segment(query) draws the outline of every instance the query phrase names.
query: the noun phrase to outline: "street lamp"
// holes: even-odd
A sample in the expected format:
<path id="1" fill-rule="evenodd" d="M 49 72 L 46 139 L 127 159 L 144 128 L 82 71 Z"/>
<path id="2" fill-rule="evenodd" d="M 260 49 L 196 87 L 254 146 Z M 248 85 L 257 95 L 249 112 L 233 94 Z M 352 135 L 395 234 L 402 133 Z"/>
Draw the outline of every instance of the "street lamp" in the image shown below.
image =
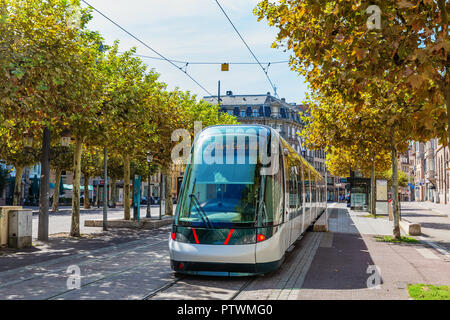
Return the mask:
<path id="1" fill-rule="evenodd" d="M 148 171 L 148 181 L 147 200 L 147 207 L 146 218 L 151 218 L 151 198 L 150 200 L 151 194 L 151 182 L 150 184 L 151 178 L 151 163 L 153 159 L 153 155 L 148 151 L 147 152 Z"/>
<path id="2" fill-rule="evenodd" d="M 70 145 L 71 137 L 71 132 L 67 129 L 65 129 L 61 134 L 61 145 L 64 147 L 68 147 Z"/>

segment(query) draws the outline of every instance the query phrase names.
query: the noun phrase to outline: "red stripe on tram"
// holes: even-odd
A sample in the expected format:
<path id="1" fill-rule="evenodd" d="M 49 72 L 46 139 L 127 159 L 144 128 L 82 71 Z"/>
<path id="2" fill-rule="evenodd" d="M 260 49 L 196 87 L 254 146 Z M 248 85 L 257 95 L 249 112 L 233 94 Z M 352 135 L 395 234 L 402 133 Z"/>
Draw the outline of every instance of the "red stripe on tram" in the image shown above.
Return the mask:
<path id="1" fill-rule="evenodd" d="M 194 237 L 196 243 L 199 244 L 199 242 L 196 232 L 195 228 L 192 228 L 193 233 Z"/>
<path id="2" fill-rule="evenodd" d="M 224 243 L 224 245 L 227 245 L 230 239 L 232 234 L 234 231 L 234 229 L 231 229 Z"/>

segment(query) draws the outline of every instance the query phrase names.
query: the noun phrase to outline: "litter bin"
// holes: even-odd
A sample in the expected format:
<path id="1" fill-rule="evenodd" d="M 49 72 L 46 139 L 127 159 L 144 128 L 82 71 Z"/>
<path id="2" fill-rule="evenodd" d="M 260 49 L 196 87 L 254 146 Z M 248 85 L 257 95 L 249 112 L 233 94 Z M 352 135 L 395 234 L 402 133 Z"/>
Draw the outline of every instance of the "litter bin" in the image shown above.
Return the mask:
<path id="1" fill-rule="evenodd" d="M 20 210 L 12 210 L 8 212 L 8 246 L 12 248 L 24 248 L 32 246 L 32 210 L 26 209 Z"/>

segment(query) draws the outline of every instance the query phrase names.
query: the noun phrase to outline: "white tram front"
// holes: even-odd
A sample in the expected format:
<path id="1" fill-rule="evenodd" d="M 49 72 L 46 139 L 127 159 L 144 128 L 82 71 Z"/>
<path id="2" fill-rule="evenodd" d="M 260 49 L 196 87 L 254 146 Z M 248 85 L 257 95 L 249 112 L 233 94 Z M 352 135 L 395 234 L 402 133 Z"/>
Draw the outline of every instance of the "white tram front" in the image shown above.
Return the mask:
<path id="1" fill-rule="evenodd" d="M 173 270 L 180 273 L 226 275 L 242 275 L 267 273 L 277 269 L 283 261 L 286 251 L 305 231 L 324 210 L 326 198 L 325 184 L 320 174 L 305 160 L 271 127 L 257 125 L 229 125 L 207 127 L 195 139 L 183 180 L 169 243 L 171 266 Z"/>

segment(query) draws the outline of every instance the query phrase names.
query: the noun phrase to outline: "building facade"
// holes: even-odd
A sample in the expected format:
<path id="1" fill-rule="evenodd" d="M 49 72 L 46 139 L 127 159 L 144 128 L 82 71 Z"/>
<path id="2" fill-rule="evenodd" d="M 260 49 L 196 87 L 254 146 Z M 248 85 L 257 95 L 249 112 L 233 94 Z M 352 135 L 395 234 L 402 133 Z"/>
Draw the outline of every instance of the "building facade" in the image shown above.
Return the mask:
<path id="1" fill-rule="evenodd" d="M 412 180 L 415 187 L 414 200 L 419 201 L 427 201 L 448 204 L 450 200 L 450 188 L 449 183 L 450 179 L 449 162 L 449 148 L 439 143 L 439 139 L 432 139 L 424 143 L 422 142 L 415 142 L 412 144 L 411 153 L 413 156 L 413 164 L 409 175 Z"/>
<path id="2" fill-rule="evenodd" d="M 435 151 L 435 189 L 435 197 L 436 202 L 441 203 L 448 204 L 450 201 L 450 189 L 449 184 L 450 178 L 449 163 L 450 155 L 448 146 L 444 146 L 441 144 L 437 144 Z"/>

